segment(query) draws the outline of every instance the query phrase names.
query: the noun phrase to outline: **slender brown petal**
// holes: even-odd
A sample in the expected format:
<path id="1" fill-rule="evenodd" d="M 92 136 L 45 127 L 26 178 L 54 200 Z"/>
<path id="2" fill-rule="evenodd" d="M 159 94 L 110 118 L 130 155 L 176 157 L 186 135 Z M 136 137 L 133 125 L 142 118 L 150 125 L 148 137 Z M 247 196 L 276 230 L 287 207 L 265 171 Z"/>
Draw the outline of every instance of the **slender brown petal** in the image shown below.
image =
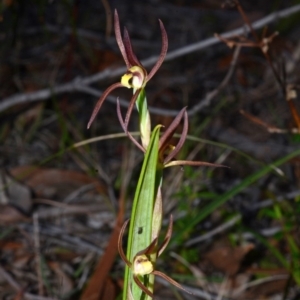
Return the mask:
<path id="1" fill-rule="evenodd" d="M 139 280 L 137 275 L 133 275 L 133 278 L 135 282 L 143 292 L 147 294 L 149 297 L 153 298 L 154 294 L 153 296 L 153 293 L 148 290 Z"/>
<path id="2" fill-rule="evenodd" d="M 136 254 L 135 258 L 137 257 L 146 254 L 144 255 L 149 255 L 155 252 L 155 248 L 157 244 L 157 238 L 155 238 L 151 243 L 149 246 L 144 249 L 140 251 Z"/>
<path id="3" fill-rule="evenodd" d="M 121 111 L 120 102 L 118 97 L 117 99 L 117 115 L 120 123 L 123 130 L 125 131 L 125 127 L 124 122 Z"/>
<path id="4" fill-rule="evenodd" d="M 214 167 L 218 167 L 229 168 L 229 167 L 222 165 L 205 162 L 197 161 L 192 161 L 178 160 L 174 160 L 164 165 L 165 168 L 172 166 L 181 166 L 185 165 L 194 166 L 201 166 Z"/>
<path id="5" fill-rule="evenodd" d="M 123 38 L 124 45 L 128 60 L 132 67 L 133 66 L 142 66 L 142 65 L 138 59 L 133 51 L 131 42 L 129 34 L 126 28 L 124 28 L 124 40 Z"/>
<path id="6" fill-rule="evenodd" d="M 173 217 L 171 214 L 170 217 L 168 229 L 164 240 L 161 246 L 159 247 L 158 252 L 158 256 L 160 256 L 163 251 L 164 251 L 168 244 L 170 240 L 172 234 L 173 224 Z"/>
<path id="7" fill-rule="evenodd" d="M 169 142 L 176 130 L 186 110 L 186 108 L 183 108 L 178 114 L 167 129 L 163 134 L 160 139 L 159 142 L 159 148 L 160 152 L 163 152 L 168 145 Z"/>
<path id="8" fill-rule="evenodd" d="M 188 116 L 186 110 L 184 113 L 184 121 L 183 130 L 180 138 L 179 141 L 173 151 L 168 155 L 167 156 L 164 160 L 164 164 L 166 164 L 172 160 L 178 153 L 181 149 L 186 139 L 186 138 L 188 131 Z"/>
<path id="9" fill-rule="evenodd" d="M 163 278 L 170 283 L 180 289 L 188 293 L 188 294 L 192 294 L 192 295 L 194 294 L 183 287 L 177 282 L 165 274 L 159 271 L 156 271 L 156 270 L 151 273 L 158 276 L 159 276 Z"/>
<path id="10" fill-rule="evenodd" d="M 137 98 L 138 97 L 141 90 L 142 89 L 138 89 L 134 94 L 131 99 L 126 113 L 125 120 L 124 125 L 125 123 L 125 128 L 124 130 L 126 134 L 128 130 L 128 126 L 131 114 Z"/>
<path id="11" fill-rule="evenodd" d="M 123 130 L 125 131 L 125 126 L 124 121 L 122 117 L 120 105 L 119 99 L 117 97 L 117 114 L 118 118 Z M 142 145 L 139 144 L 136 140 L 131 134 L 128 130 L 126 133 L 130 140 L 144 153 L 146 152 Z"/>
<path id="12" fill-rule="evenodd" d="M 104 91 L 102 95 L 97 102 L 90 119 L 88 123 L 87 128 L 89 129 L 96 116 L 102 105 L 108 94 L 112 92 L 115 89 L 124 86 L 119 82 L 114 84 L 113 84 Z"/>
<path id="13" fill-rule="evenodd" d="M 118 250 L 120 255 L 122 259 L 126 264 L 129 267 L 131 267 L 132 264 L 131 263 L 127 258 L 123 251 L 122 242 L 123 237 L 124 233 L 124 232 L 129 221 L 129 220 L 130 219 L 126 220 L 121 229 L 120 232 L 118 240 Z"/>
<path id="14" fill-rule="evenodd" d="M 117 10 L 115 10 L 114 19 L 114 26 L 116 39 L 123 58 L 127 67 L 128 70 L 131 66 L 129 62 L 125 48 L 122 37 L 120 28 L 120 24 L 118 15 Z"/>
<path id="15" fill-rule="evenodd" d="M 164 60 L 167 53 L 168 45 L 168 39 L 166 31 L 164 26 L 161 20 L 159 20 L 162 37 L 162 47 L 160 55 L 158 60 L 152 69 L 147 77 L 147 81 L 149 81 L 155 74 L 160 67 Z"/>

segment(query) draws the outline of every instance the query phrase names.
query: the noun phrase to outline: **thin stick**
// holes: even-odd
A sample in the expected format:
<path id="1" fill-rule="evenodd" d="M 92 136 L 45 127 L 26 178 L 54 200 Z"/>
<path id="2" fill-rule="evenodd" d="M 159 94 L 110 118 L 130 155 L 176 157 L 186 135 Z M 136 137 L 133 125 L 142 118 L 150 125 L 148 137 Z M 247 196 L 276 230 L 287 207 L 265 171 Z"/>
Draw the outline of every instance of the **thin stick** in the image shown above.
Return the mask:
<path id="1" fill-rule="evenodd" d="M 0 274 L 10 285 L 12 287 L 19 293 L 22 292 L 22 288 L 10 274 L 3 268 L 2 268 L 0 264 Z M 35 295 L 30 293 L 24 293 L 24 297 L 29 300 L 58 300 L 55 298 L 51 298 L 40 296 Z"/>
<path id="2" fill-rule="evenodd" d="M 38 292 L 40 296 L 43 296 L 44 294 L 44 289 L 42 277 L 42 265 L 40 252 L 40 248 L 39 229 L 39 225 L 38 214 L 36 211 L 33 215 L 34 236 L 34 245 L 35 253 L 36 265 L 36 269 L 38 281 Z"/>
<path id="3" fill-rule="evenodd" d="M 97 82 L 118 77 L 126 72 L 126 67 L 122 67 L 117 69 L 108 69 L 90 76 L 83 78 L 76 78 L 65 84 L 53 86 L 49 88 L 30 93 L 17 94 L 2 100 L 0 104 L 0 112 L 20 103 L 29 103 L 48 99 L 54 95 L 56 95 L 68 92 L 73 92 L 79 90 L 81 86 L 85 86 Z M 209 38 L 170 52 L 166 55 L 165 61 L 169 61 L 174 59 L 209 47 L 216 44 L 220 43 L 220 39 L 214 37 Z M 268 24 L 283 18 L 285 18 L 300 11 L 300 4 L 271 14 L 257 21 L 252 24 L 253 29 L 257 29 L 265 26 Z M 237 29 L 220 34 L 224 38 L 230 38 L 242 34 L 250 30 L 244 26 Z M 146 67 L 156 63 L 158 58 L 156 55 L 140 62 Z M 178 112 L 172 114 L 174 117 Z"/>
<path id="4" fill-rule="evenodd" d="M 0 267 L 0 273 L 3 278 L 8 282 L 11 287 L 12 287 L 18 292 L 22 290 L 22 288 L 14 279 L 5 269 L 1 267 L 1 264 Z"/>
<path id="5" fill-rule="evenodd" d="M 226 87 L 234 72 L 237 63 L 241 48 L 240 46 L 237 46 L 234 51 L 232 60 L 231 61 L 230 67 L 226 75 L 219 86 L 217 88 L 210 92 L 206 94 L 205 98 L 202 100 L 196 105 L 191 109 L 188 111 L 188 115 L 191 116 L 195 114 L 201 110 L 203 108 L 209 106 L 213 98 L 218 94 Z"/>

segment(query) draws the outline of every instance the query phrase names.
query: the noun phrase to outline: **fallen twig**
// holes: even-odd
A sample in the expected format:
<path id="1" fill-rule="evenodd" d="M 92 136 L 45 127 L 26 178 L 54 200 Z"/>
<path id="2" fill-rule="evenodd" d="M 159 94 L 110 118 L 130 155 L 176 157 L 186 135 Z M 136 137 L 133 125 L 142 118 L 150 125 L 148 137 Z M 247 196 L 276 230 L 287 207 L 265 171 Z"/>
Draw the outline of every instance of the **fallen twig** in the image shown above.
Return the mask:
<path id="1" fill-rule="evenodd" d="M 40 250 L 40 246 L 39 227 L 39 219 L 38 212 L 35 212 L 33 215 L 34 236 L 35 256 L 36 264 L 36 268 L 38 283 L 38 291 L 40 296 L 43 296 L 44 294 L 44 288 L 42 274 L 42 264 Z"/>
<path id="2" fill-rule="evenodd" d="M 79 91 L 83 89 L 83 86 L 87 86 L 91 84 L 119 76 L 126 72 L 126 67 L 121 67 L 116 69 L 108 69 L 90 76 L 83 78 L 78 77 L 67 83 L 66 84 L 58 85 L 45 89 L 30 93 L 17 94 L 2 100 L 0 104 L 0 112 L 5 110 L 17 104 L 34 102 L 49 99 L 52 95 L 70 92 Z M 214 45 L 220 43 L 220 38 L 212 37 L 207 39 L 172 51 L 168 53 L 164 61 L 169 61 L 174 59 Z M 256 29 L 260 28 L 279 19 L 287 17 L 295 13 L 300 11 L 300 5 L 296 5 L 291 7 L 271 14 L 253 23 L 252 28 Z M 237 29 L 229 31 L 220 35 L 223 38 L 230 38 L 234 36 L 242 34 L 249 31 L 248 27 L 243 26 Z M 143 66 L 146 67 L 153 65 L 157 60 L 157 56 L 154 56 L 142 61 Z M 167 110 L 159 110 L 161 114 L 166 115 Z M 173 112 L 172 110 L 171 115 L 175 115 L 179 112 Z"/>
<path id="3" fill-rule="evenodd" d="M 22 294 L 22 288 L 15 280 L 5 269 L 0 266 L 0 275 L 19 293 L 20 291 Z M 23 293 L 24 298 L 30 300 L 57 300 L 56 298 L 52 298 L 48 297 L 40 296 L 24 292 L 26 293 Z"/>

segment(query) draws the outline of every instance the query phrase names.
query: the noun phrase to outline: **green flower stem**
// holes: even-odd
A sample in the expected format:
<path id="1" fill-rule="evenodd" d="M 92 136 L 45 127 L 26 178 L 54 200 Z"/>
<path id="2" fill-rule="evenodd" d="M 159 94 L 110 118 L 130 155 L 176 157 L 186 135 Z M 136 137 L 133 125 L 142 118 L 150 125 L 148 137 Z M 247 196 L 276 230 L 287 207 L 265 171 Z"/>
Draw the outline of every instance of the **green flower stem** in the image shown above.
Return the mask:
<path id="1" fill-rule="evenodd" d="M 143 88 L 140 92 L 138 97 L 136 101 L 136 106 L 139 113 L 140 131 L 140 135 L 143 147 L 147 149 L 150 140 L 151 130 L 151 124 L 150 115 L 147 106 L 147 101 L 145 91 Z M 134 92 L 135 94 L 135 89 Z"/>

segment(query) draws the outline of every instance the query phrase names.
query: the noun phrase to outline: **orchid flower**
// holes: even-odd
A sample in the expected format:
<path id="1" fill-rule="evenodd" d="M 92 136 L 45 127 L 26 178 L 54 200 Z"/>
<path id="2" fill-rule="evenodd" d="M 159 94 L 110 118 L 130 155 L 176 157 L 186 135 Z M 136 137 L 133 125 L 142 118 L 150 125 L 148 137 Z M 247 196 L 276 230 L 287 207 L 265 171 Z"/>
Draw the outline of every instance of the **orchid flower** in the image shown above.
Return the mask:
<path id="1" fill-rule="evenodd" d="M 134 92 L 129 104 L 129 105 L 125 119 L 125 132 L 127 132 L 128 123 L 135 103 L 141 91 L 147 83 L 155 74 L 160 67 L 166 55 L 168 46 L 168 40 L 166 31 L 163 24 L 160 19 L 159 21 L 162 37 L 162 45 L 161 52 L 159 56 L 158 60 L 151 70 L 149 74 L 137 58 L 132 49 L 130 38 L 128 32 L 126 28 L 124 28 L 124 34 L 123 39 L 121 33 L 119 19 L 117 11 L 115 9 L 114 20 L 114 25 L 116 40 L 127 68 L 127 72 L 122 76 L 121 81 L 113 84 L 107 88 L 97 102 L 87 126 L 89 129 L 91 125 L 102 105 L 108 95 L 114 90 L 118 88 L 123 87 L 132 88 Z"/>
<path id="2" fill-rule="evenodd" d="M 118 242 L 118 250 L 120 255 L 122 259 L 126 264 L 132 271 L 134 280 L 141 290 L 153 299 L 153 293 L 147 289 L 141 281 L 140 278 L 146 275 L 152 274 L 163 278 L 173 285 L 182 290 L 190 294 L 193 294 L 184 288 L 177 282 L 165 274 L 161 272 L 154 269 L 154 264 L 151 260 L 150 256 L 155 253 L 158 258 L 167 246 L 170 240 L 172 234 L 173 222 L 173 218 L 171 214 L 169 224 L 167 232 L 164 240 L 161 246 L 157 249 L 157 238 L 154 239 L 149 246 L 142 250 L 137 253 L 133 259 L 132 263 L 128 260 L 122 248 L 122 241 L 123 235 L 129 220 L 126 221 L 123 225 L 120 232 Z"/>
<path id="3" fill-rule="evenodd" d="M 185 165 L 196 166 L 221 167 L 227 167 L 222 165 L 205 162 L 199 161 L 177 160 L 173 160 L 179 152 L 184 144 L 187 136 L 188 130 L 188 116 L 185 106 L 178 114 L 169 126 L 165 131 L 160 138 L 159 143 L 159 160 L 164 168 L 174 166 L 181 166 Z M 183 119 L 183 129 L 177 145 L 175 146 L 170 145 L 169 143 L 172 138 L 182 119 Z M 125 123 L 121 114 L 121 110 L 119 101 L 117 98 L 117 112 L 119 121 L 125 132 Z M 130 139 L 139 149 L 145 153 L 146 150 L 143 147 L 131 134 L 128 130 L 127 134 Z"/>

